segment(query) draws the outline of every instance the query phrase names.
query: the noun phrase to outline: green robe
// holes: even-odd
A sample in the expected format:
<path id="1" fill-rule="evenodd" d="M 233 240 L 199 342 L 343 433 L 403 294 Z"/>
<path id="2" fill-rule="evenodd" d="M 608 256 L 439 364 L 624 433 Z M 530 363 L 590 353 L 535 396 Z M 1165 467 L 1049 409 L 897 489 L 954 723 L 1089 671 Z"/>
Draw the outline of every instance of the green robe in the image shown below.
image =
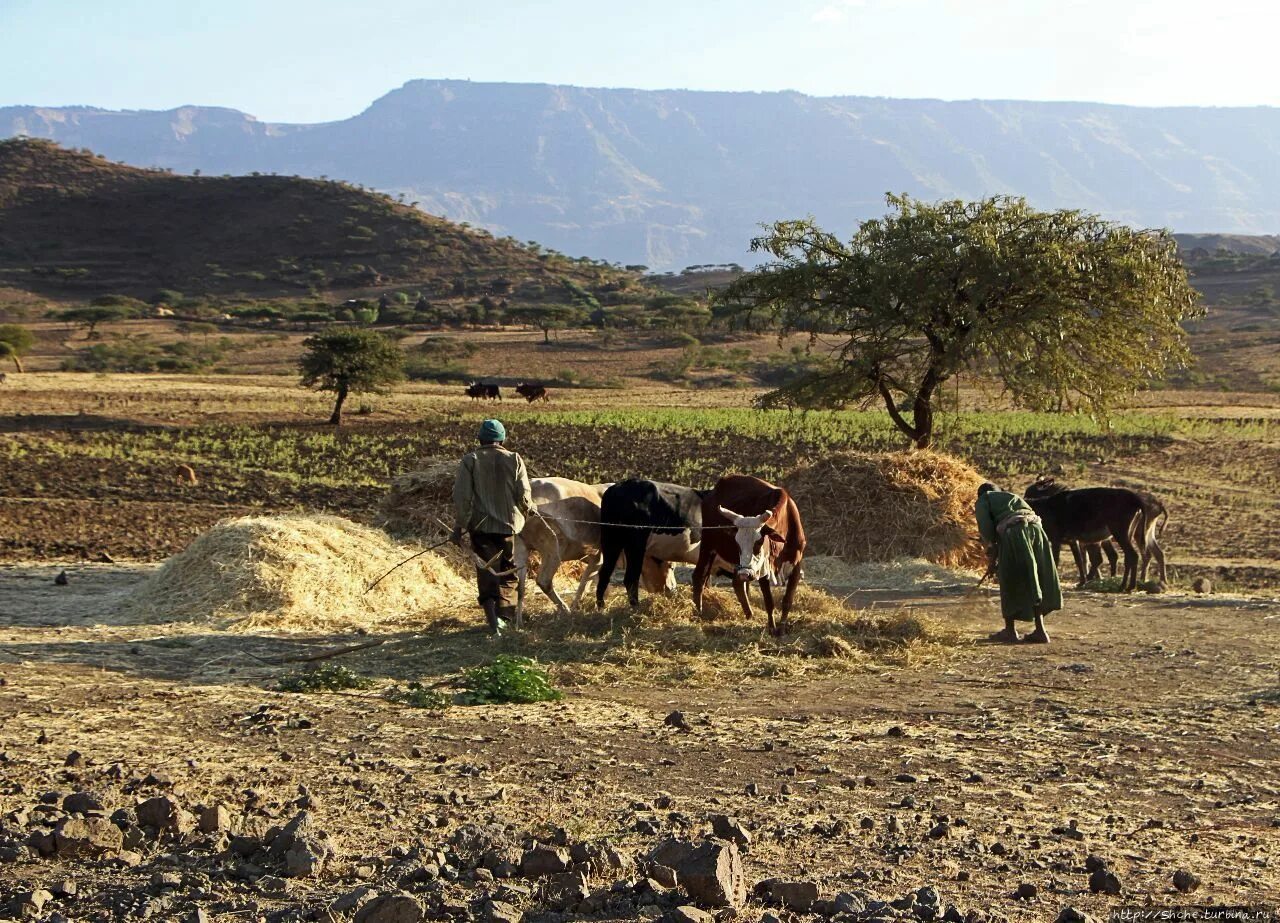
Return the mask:
<path id="1" fill-rule="evenodd" d="M 998 547 L 998 565 L 997 572 L 1001 593 L 1002 614 L 1007 619 L 1031 621 L 1036 613 L 1044 615 L 1062 608 L 1062 598 L 1057 569 L 1051 546 L 1041 526 L 1037 523 L 1012 524 L 1000 537 L 996 525 L 1009 515 L 1032 509 L 1022 498 L 1009 492 L 993 490 L 978 498 L 975 511 L 980 534 L 985 545 Z"/>

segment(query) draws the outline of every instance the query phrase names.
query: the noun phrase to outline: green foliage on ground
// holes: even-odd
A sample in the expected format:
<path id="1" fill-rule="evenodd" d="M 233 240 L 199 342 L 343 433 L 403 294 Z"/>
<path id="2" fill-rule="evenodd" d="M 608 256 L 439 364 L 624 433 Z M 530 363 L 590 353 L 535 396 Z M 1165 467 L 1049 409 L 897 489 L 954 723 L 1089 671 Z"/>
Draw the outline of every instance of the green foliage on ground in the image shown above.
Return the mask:
<path id="1" fill-rule="evenodd" d="M 466 670 L 460 683 L 464 690 L 458 697 L 458 703 L 469 705 L 507 704 L 524 704 L 559 700 L 563 694 L 553 687 L 546 672 L 530 658 L 500 654 L 491 664 Z"/>
<path id="2" fill-rule="evenodd" d="M 354 689 L 367 689 L 373 685 L 373 680 L 356 672 L 345 666 L 334 664 L 326 664 L 306 670 L 285 675 L 278 680 L 276 687 L 278 691 L 297 693 L 330 692 Z"/>
<path id="3" fill-rule="evenodd" d="M 79 350 L 61 363 L 62 371 L 143 373 L 152 372 L 196 372 L 206 370 L 221 361 L 233 346 L 233 341 L 225 337 L 213 342 L 185 340 L 171 343 L 157 344 L 143 337 L 135 338 L 131 337 L 105 343 L 99 343 Z"/>
<path id="4" fill-rule="evenodd" d="M 435 689 L 428 687 L 417 681 L 412 681 L 403 686 L 395 685 L 387 689 L 383 695 L 388 700 L 409 707 L 433 710 L 441 710 L 451 707 L 454 703 L 453 696 Z"/>

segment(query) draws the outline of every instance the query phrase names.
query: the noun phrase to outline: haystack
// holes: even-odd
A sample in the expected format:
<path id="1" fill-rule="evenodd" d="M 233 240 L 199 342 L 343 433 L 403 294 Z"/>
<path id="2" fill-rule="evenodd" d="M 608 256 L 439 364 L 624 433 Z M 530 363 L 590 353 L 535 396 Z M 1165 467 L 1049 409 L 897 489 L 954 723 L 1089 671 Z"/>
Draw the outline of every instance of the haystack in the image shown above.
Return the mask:
<path id="1" fill-rule="evenodd" d="M 248 627 L 290 630 L 347 629 L 395 621 L 408 621 L 472 603 L 475 588 L 440 556 L 430 551 L 396 570 L 366 594 L 366 586 L 418 549 L 396 544 L 384 533 L 335 516 L 249 516 L 220 522 L 173 557 L 123 600 L 122 605 L 140 620 L 154 622 L 235 619 Z"/>
<path id="2" fill-rule="evenodd" d="M 876 454 L 839 452 L 794 471 L 782 481 L 799 505 L 810 546 L 814 554 L 833 555 L 851 563 L 917 558 L 950 568 L 980 569 L 986 561 L 977 533 L 973 510 L 981 477 L 965 462 L 933 451 Z"/>
<path id="3" fill-rule="evenodd" d="M 429 540 L 441 537 L 449 530 L 440 523 L 452 524 L 453 520 L 452 492 L 458 463 L 456 459 L 428 459 L 423 468 L 403 473 L 392 480 L 389 490 L 380 507 L 380 522 L 389 533 L 397 537 Z"/>

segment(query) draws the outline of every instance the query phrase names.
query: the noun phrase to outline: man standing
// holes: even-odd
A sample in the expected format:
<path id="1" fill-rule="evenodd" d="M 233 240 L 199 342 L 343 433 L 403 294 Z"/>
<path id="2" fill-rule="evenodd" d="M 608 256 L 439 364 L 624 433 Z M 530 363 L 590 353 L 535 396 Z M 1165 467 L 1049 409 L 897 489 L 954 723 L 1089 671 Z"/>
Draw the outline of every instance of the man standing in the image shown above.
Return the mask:
<path id="1" fill-rule="evenodd" d="M 989 569 L 996 572 L 1000 588 L 1001 605 L 1005 628 L 992 636 L 993 640 L 1009 643 L 1019 641 L 1014 621 L 1034 621 L 1034 631 L 1021 640 L 1034 643 L 1048 643 L 1049 639 L 1043 619 L 1046 614 L 1062 609 L 1062 597 L 1054 555 L 1038 516 L 1022 498 L 987 482 L 979 487 L 975 512 L 979 531 L 988 555 Z"/>
<path id="2" fill-rule="evenodd" d="M 514 538 L 524 527 L 526 515 L 534 510 L 529 478 L 522 457 L 504 448 L 507 433 L 501 421 L 490 419 L 483 422 L 478 435 L 480 447 L 464 456 L 459 466 L 454 485 L 455 525 L 451 540 L 460 546 L 463 531 L 470 533 L 472 550 L 486 565 L 477 564 L 478 598 L 492 632 L 498 635 L 514 616 L 516 604 L 515 594 L 518 579 L 514 571 Z"/>

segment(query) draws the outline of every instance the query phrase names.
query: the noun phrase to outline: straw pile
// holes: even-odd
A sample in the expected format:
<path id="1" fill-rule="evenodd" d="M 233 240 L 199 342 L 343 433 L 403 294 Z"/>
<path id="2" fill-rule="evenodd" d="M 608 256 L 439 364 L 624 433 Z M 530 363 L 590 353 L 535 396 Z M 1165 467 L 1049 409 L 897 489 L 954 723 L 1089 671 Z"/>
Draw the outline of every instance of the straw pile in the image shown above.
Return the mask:
<path id="1" fill-rule="evenodd" d="M 366 586 L 417 550 L 393 543 L 385 533 L 334 516 L 262 516 L 226 520 L 204 533 L 125 597 L 121 605 L 139 620 L 153 622 L 235 619 L 243 626 L 281 630 L 347 629 L 416 619 L 473 602 L 474 588 L 440 556 L 429 552 L 399 568 L 366 594 Z"/>
<path id="2" fill-rule="evenodd" d="M 425 467 L 399 475 L 392 480 L 389 491 L 380 507 L 380 522 L 388 533 L 401 538 L 417 538 L 425 541 L 441 538 L 448 531 L 440 522 L 451 524 L 454 518 L 452 492 L 458 464 L 457 459 L 428 459 Z"/>
<path id="3" fill-rule="evenodd" d="M 833 555 L 851 563 L 919 558 L 950 568 L 980 569 L 985 562 L 973 515 L 976 490 L 983 480 L 970 466 L 952 457 L 928 451 L 877 454 L 839 452 L 796 470 L 783 480 L 799 506 L 812 550 L 818 554 Z"/>

